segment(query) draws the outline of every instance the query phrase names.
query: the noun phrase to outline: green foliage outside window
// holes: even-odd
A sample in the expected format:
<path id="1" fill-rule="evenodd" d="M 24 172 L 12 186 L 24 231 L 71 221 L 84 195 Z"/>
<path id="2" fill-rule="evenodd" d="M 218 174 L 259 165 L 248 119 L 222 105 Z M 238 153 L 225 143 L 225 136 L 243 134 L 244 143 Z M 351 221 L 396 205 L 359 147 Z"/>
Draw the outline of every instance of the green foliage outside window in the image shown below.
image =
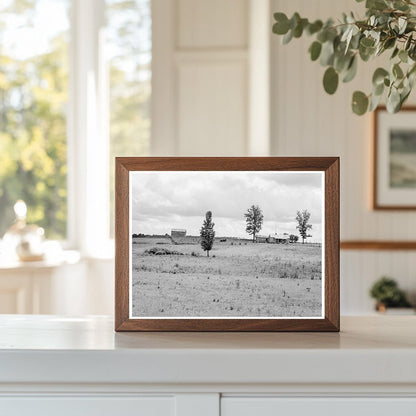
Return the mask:
<path id="1" fill-rule="evenodd" d="M 70 0 L 3 0 L 0 5 L 0 239 L 14 219 L 13 206 L 17 199 L 23 199 L 28 205 L 27 221 L 45 228 L 47 238 L 64 239 L 67 233 L 67 121 L 69 77 L 69 10 Z M 106 0 L 107 57 L 109 75 L 110 153 L 110 200 L 111 222 L 109 226 L 112 235 L 114 211 L 114 156 L 139 156 L 148 154 L 150 131 L 151 59 L 151 13 L 150 0 Z M 25 44 L 25 30 L 32 31 L 31 37 L 45 40 L 44 31 L 51 32 L 42 46 L 31 46 L 34 40 Z M 61 25 L 49 19 L 57 9 L 60 14 Z"/>
<path id="2" fill-rule="evenodd" d="M 16 38 L 16 44 L 20 49 L 15 53 L 10 47 L 10 38 L 19 25 L 30 30 L 34 25 L 34 17 L 36 10 L 36 2 L 17 0 L 3 3 L 0 7 L 0 238 L 14 219 L 13 206 L 17 199 L 23 199 L 28 205 L 28 222 L 35 223 L 45 228 L 48 238 L 64 238 L 66 234 L 67 200 L 66 181 L 67 170 L 66 159 L 66 108 L 68 97 L 68 46 L 67 31 L 62 31 L 54 36 L 45 50 L 33 55 L 30 46 L 19 45 Z"/>

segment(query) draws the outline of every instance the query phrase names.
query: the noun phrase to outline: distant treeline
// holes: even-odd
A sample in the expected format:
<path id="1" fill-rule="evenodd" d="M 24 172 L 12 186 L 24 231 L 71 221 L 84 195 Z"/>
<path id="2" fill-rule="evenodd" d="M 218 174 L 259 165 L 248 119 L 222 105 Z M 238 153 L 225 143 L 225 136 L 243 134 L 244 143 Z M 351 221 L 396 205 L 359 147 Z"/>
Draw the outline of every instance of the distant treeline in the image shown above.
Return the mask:
<path id="1" fill-rule="evenodd" d="M 154 234 L 150 235 L 150 234 L 137 233 L 133 233 L 131 238 L 170 238 L 172 237 L 168 234 Z M 251 242 L 251 238 L 229 237 L 215 237 L 215 240 L 222 241 L 232 241 L 234 240 Z M 189 235 L 182 238 L 186 239 L 199 238 L 201 237 L 198 235 Z"/>
<path id="2" fill-rule="evenodd" d="M 152 234 L 152 235 L 140 233 L 133 233 L 132 236 L 132 238 L 143 238 L 147 237 L 162 238 L 169 237 L 169 235 L 167 234 L 160 234 L 162 235 Z"/>

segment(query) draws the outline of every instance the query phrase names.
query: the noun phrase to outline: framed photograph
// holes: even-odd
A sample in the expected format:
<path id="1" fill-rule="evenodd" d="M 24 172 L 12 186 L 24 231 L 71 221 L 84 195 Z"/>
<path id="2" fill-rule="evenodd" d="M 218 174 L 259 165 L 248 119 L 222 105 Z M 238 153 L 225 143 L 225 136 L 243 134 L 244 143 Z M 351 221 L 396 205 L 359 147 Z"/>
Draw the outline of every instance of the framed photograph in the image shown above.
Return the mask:
<path id="1" fill-rule="evenodd" d="M 374 113 L 374 151 L 373 208 L 389 210 L 411 210 L 416 209 L 416 107 L 403 108 L 399 113 L 393 114 L 388 113 L 384 107 L 380 107 Z"/>
<path id="2" fill-rule="evenodd" d="M 116 158 L 116 190 L 115 331 L 339 331 L 339 159 L 335 157 L 290 158 L 268 157 L 264 158 Z"/>

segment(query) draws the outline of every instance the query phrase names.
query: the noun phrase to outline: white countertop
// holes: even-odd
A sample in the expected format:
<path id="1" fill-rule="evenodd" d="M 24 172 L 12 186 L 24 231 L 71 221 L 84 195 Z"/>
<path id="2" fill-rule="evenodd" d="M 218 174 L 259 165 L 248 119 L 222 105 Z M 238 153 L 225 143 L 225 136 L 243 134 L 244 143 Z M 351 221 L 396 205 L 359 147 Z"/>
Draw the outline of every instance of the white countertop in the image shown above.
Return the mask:
<path id="1" fill-rule="evenodd" d="M 341 333 L 115 333 L 112 319 L 105 317 L 68 318 L 56 316 L 42 316 L 2 315 L 0 319 L 0 383 L 111 383 L 173 384 L 246 383 L 405 383 L 416 384 L 416 316 L 387 316 L 345 317 L 341 319 Z"/>

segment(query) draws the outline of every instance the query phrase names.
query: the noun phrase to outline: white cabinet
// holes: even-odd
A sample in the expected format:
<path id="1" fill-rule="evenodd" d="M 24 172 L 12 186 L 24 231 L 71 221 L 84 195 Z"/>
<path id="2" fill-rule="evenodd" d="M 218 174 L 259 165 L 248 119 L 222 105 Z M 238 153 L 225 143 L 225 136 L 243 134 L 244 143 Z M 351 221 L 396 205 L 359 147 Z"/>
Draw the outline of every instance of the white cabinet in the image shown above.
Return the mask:
<path id="1" fill-rule="evenodd" d="M 355 415 L 359 416 L 363 415 L 368 416 L 390 416 L 395 414 L 402 416 L 414 416 L 416 413 L 416 398 L 391 398 L 387 399 L 383 398 L 284 398 L 258 397 L 254 398 L 241 397 L 239 398 L 223 398 L 221 402 L 221 416 L 268 416 L 291 415 L 326 416 L 348 416 Z"/>
<path id="2" fill-rule="evenodd" d="M 118 397 L 120 398 L 95 396 L 83 397 L 72 396 L 67 397 L 46 396 L 42 397 L 30 397 L 0 398 L 0 414 L 10 416 L 45 416 L 49 415 L 70 416 L 169 416 L 175 416 L 174 398 L 161 396 L 136 398 L 134 397 Z"/>
<path id="3" fill-rule="evenodd" d="M 392 416 L 416 416 L 416 316 L 396 316 L 346 317 L 341 319 L 341 333 L 115 333 L 112 319 L 104 317 L 81 317 L 75 318 L 41 315 L 0 316 L 0 416 L 43 416 L 56 414 L 60 416 L 287 416 Z"/>

